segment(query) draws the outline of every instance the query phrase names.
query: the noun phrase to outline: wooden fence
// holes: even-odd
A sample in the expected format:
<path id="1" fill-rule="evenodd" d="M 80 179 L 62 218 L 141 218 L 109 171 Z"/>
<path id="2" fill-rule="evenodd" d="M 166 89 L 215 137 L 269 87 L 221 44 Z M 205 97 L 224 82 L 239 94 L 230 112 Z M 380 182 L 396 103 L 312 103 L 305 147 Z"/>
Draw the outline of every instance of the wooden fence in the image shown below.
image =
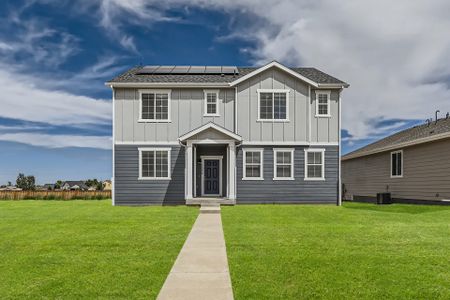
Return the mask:
<path id="1" fill-rule="evenodd" d="M 92 200 L 111 199 L 111 191 L 0 191 L 0 200 Z"/>

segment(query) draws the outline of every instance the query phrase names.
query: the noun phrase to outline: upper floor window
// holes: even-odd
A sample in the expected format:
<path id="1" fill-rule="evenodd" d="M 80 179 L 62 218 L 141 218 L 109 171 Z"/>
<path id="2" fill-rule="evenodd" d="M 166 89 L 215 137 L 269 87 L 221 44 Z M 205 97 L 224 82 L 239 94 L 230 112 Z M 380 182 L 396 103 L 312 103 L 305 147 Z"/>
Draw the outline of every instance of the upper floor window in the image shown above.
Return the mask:
<path id="1" fill-rule="evenodd" d="M 204 95 L 205 93 L 205 116 L 219 116 L 218 106 L 219 96 L 219 91 L 213 90 L 205 90 Z"/>
<path id="2" fill-rule="evenodd" d="M 139 121 L 160 122 L 170 122 L 170 90 L 140 90 L 140 117 Z"/>
<path id="3" fill-rule="evenodd" d="M 244 164 L 243 169 L 243 180 L 263 180 L 263 149 L 243 149 L 243 160 Z"/>
<path id="4" fill-rule="evenodd" d="M 294 180 L 294 149 L 274 149 L 274 180 Z"/>
<path id="5" fill-rule="evenodd" d="M 305 180 L 324 180 L 325 178 L 324 172 L 325 168 L 325 163 L 324 159 L 325 149 L 305 149 Z"/>
<path id="6" fill-rule="evenodd" d="M 288 96 L 289 90 L 272 90 L 258 89 L 258 121 L 288 121 Z"/>
<path id="7" fill-rule="evenodd" d="M 391 177 L 402 177 L 403 175 L 403 152 L 404 151 L 401 150 L 397 151 L 391 152 Z"/>
<path id="8" fill-rule="evenodd" d="M 139 179 L 170 179 L 170 148 L 139 148 Z"/>
<path id="9" fill-rule="evenodd" d="M 330 115 L 330 91 L 316 91 L 316 117 L 329 117 Z"/>

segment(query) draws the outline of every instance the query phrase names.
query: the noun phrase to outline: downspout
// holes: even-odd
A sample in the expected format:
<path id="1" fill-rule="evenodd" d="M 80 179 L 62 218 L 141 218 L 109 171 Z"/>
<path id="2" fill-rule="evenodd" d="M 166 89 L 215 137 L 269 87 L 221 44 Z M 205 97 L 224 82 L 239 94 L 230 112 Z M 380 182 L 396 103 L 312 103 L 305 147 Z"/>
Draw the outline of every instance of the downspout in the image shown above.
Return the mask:
<path id="1" fill-rule="evenodd" d="M 338 198 L 337 205 L 340 206 L 342 205 L 342 187 L 341 166 L 341 117 L 341 93 L 343 90 L 342 87 L 339 91 L 339 97 L 338 102 L 339 100 L 338 109 L 338 116 L 339 114 L 338 123 L 338 177 L 339 175 L 338 184 Z"/>
<path id="2" fill-rule="evenodd" d="M 114 88 L 111 84 L 110 87 L 112 91 L 112 176 L 111 181 L 112 185 L 111 190 L 112 206 L 115 206 L 115 137 L 116 139 L 115 132 L 115 93 Z"/>

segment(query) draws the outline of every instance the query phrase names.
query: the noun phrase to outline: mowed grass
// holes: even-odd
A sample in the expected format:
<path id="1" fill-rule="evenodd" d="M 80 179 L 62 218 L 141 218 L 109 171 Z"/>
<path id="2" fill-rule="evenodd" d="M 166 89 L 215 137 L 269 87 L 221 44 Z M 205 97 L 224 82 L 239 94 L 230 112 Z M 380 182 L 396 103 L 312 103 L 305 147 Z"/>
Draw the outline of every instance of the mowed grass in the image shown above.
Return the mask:
<path id="1" fill-rule="evenodd" d="M 450 299 L 450 207 L 401 205 L 378 206 L 371 204 L 345 203 L 343 207 L 302 205 L 295 206 L 283 205 L 276 206 L 266 205 L 222 207 L 222 217 L 235 299 Z"/>
<path id="2" fill-rule="evenodd" d="M 111 201 L 30 201 L 0 201 L 0 299 L 39 299 L 43 298 L 78 299 L 135 299 L 139 298 L 154 299 L 157 295 L 179 252 L 198 214 L 198 209 L 183 206 L 175 207 L 111 207 Z"/>

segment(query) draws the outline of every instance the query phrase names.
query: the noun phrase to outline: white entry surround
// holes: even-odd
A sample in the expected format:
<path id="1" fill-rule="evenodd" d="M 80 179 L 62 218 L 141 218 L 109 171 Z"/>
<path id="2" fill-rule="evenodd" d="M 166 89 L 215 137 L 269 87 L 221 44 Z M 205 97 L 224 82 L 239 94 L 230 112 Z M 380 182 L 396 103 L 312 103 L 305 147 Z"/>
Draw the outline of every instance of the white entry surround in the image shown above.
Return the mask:
<path id="1" fill-rule="evenodd" d="M 213 123 L 208 123 L 180 137 L 179 140 L 181 144 L 185 145 L 186 154 L 185 157 L 185 199 L 190 200 L 197 196 L 194 189 L 196 177 L 196 168 L 194 168 L 194 161 L 196 157 L 196 149 L 195 145 L 219 145 L 217 144 L 227 145 L 226 160 L 226 166 L 221 166 L 226 169 L 227 178 L 226 191 L 222 195 L 226 198 L 232 200 L 236 200 L 236 143 L 240 143 L 242 139 L 240 136 L 228 130 Z M 203 186 L 201 190 L 203 191 Z"/>

